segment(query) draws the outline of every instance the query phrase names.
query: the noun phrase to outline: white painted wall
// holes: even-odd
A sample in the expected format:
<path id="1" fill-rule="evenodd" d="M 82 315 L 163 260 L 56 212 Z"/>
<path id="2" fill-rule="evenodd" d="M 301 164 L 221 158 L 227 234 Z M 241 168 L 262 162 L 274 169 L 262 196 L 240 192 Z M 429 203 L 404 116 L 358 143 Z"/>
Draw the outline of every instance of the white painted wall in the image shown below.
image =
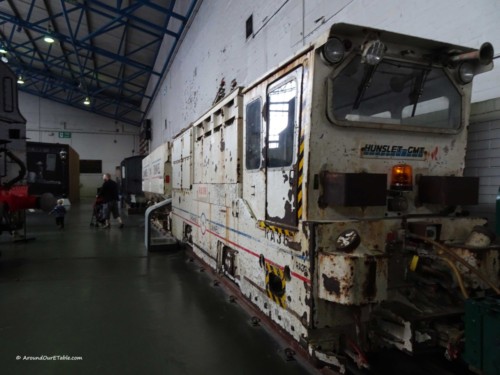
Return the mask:
<path id="1" fill-rule="evenodd" d="M 29 141 L 38 142 L 69 144 L 79 155 L 80 159 L 102 160 L 103 173 L 110 172 L 113 176 L 116 168 L 124 158 L 138 154 L 139 148 L 139 129 L 133 126 L 116 122 L 110 119 L 85 111 L 51 101 L 32 95 L 19 92 L 19 103 L 20 111 L 27 120 L 27 136 Z M 96 189 L 102 185 L 102 174 L 80 174 L 80 197 L 95 197 Z M 71 138 L 58 138 L 58 131 L 71 132 Z"/>
<path id="2" fill-rule="evenodd" d="M 491 42 L 496 51 L 500 52 L 500 0 L 471 1 L 467 0 L 386 0 L 382 1 L 364 0 L 224 0 L 204 0 L 164 80 L 148 116 L 152 121 L 152 149 L 171 138 L 179 131 L 207 111 L 216 95 L 220 80 L 224 77 L 227 88 L 234 78 L 241 87 L 247 85 L 312 41 L 335 22 L 354 23 L 477 48 L 485 41 Z M 473 101 L 480 101 L 500 96 L 500 68 L 478 77 L 474 84 Z M 245 21 L 252 13 L 254 22 L 254 37 L 245 40 Z"/>
<path id="3" fill-rule="evenodd" d="M 469 137 L 466 161 L 465 175 L 480 178 L 479 204 L 468 209 L 475 215 L 486 217 L 490 221 L 492 230 L 495 228 L 496 220 L 496 198 L 500 185 L 500 98 L 473 104 L 469 129 Z"/>

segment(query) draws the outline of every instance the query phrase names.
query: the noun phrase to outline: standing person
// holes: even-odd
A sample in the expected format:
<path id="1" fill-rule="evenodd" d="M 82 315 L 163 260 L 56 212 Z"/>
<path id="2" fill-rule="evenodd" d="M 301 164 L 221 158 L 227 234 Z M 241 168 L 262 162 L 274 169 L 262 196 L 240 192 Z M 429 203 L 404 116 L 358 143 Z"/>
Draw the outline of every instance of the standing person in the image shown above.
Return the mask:
<path id="1" fill-rule="evenodd" d="M 50 214 L 54 214 L 55 216 L 56 225 L 61 229 L 64 229 L 64 220 L 66 212 L 66 210 L 64 206 L 63 207 L 64 201 L 63 199 L 58 199 L 57 201 L 57 205 L 48 213 Z"/>
<path id="2" fill-rule="evenodd" d="M 103 184 L 101 188 L 99 196 L 103 199 L 104 205 L 104 209 L 105 223 L 104 228 L 110 228 L 110 215 L 113 214 L 113 217 L 118 220 L 119 224 L 119 228 L 123 228 L 123 223 L 119 213 L 119 209 L 118 205 L 119 197 L 118 186 L 116 182 L 111 179 L 111 175 L 107 173 L 103 175 Z"/>

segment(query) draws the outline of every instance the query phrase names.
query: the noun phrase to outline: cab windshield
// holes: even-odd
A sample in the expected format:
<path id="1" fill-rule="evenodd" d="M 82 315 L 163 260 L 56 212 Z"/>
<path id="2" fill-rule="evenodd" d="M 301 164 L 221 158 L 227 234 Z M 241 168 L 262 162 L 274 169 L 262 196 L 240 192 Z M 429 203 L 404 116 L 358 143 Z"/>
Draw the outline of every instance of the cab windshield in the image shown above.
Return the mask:
<path id="1" fill-rule="evenodd" d="M 356 56 L 343 69 L 340 73 L 328 79 L 328 101 L 327 110 L 330 120 L 340 125 L 349 126 L 372 126 L 425 131 L 455 131 L 461 127 L 461 96 L 443 69 L 435 67 L 384 59 L 376 66 L 361 63 L 361 56 Z"/>

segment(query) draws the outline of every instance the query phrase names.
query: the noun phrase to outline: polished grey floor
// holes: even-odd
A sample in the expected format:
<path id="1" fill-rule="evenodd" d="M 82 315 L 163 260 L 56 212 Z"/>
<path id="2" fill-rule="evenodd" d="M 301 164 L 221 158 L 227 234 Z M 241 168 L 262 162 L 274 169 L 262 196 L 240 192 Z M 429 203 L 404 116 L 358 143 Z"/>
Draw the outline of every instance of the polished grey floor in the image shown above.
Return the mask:
<path id="1" fill-rule="evenodd" d="M 7 233 L 0 236 L 0 374 L 229 374 L 306 374 L 314 371 L 309 367 L 303 367 L 300 361 L 285 361 L 283 342 L 279 343 L 262 328 L 251 326 L 248 313 L 237 303 L 230 303 L 226 294 L 213 284 L 211 277 L 195 263 L 189 262 L 182 251 L 148 255 L 143 246 L 143 224 L 141 215 L 125 217 L 125 228 L 121 230 L 115 225 L 110 230 L 90 227 L 92 201 L 72 207 L 66 218 L 66 229 L 58 230 L 52 217 L 42 213 L 28 213 L 27 218 L 27 235 L 35 237 L 32 241 L 13 243 Z M 68 360 L 79 356 L 82 360 Z M 30 360 L 29 356 L 43 359 Z"/>

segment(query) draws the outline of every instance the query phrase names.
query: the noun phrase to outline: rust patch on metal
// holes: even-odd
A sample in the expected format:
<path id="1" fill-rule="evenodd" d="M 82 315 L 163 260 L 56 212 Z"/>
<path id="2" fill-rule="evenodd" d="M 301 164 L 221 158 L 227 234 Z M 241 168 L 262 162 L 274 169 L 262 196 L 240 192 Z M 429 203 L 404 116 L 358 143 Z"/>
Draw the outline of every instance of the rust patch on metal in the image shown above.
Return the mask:
<path id="1" fill-rule="evenodd" d="M 308 323 L 307 312 L 304 312 L 300 320 L 301 320 L 302 325 L 305 327 L 307 327 Z"/>
<path id="2" fill-rule="evenodd" d="M 294 250 L 299 251 L 302 249 L 301 246 L 300 242 L 287 241 L 286 243 L 288 247 Z"/>
<path id="3" fill-rule="evenodd" d="M 295 213 L 289 200 L 285 202 L 285 216 L 284 218 L 286 223 L 293 222 L 294 215 Z"/>
<path id="4" fill-rule="evenodd" d="M 340 282 L 336 279 L 333 277 L 329 277 L 324 274 L 322 275 L 323 279 L 323 283 L 325 290 L 326 290 L 331 293 L 334 293 L 338 295 L 340 294 Z"/>
<path id="5" fill-rule="evenodd" d="M 363 284 L 363 294 L 365 298 L 370 299 L 375 298 L 377 290 L 376 285 L 376 281 L 377 265 L 376 261 L 372 259 L 369 259 L 365 261 L 366 268 L 367 266 L 367 271 L 365 280 Z"/>
<path id="6" fill-rule="evenodd" d="M 223 137 L 221 137 L 220 147 L 220 151 L 223 152 L 224 152 L 225 148 L 225 142 Z"/>

